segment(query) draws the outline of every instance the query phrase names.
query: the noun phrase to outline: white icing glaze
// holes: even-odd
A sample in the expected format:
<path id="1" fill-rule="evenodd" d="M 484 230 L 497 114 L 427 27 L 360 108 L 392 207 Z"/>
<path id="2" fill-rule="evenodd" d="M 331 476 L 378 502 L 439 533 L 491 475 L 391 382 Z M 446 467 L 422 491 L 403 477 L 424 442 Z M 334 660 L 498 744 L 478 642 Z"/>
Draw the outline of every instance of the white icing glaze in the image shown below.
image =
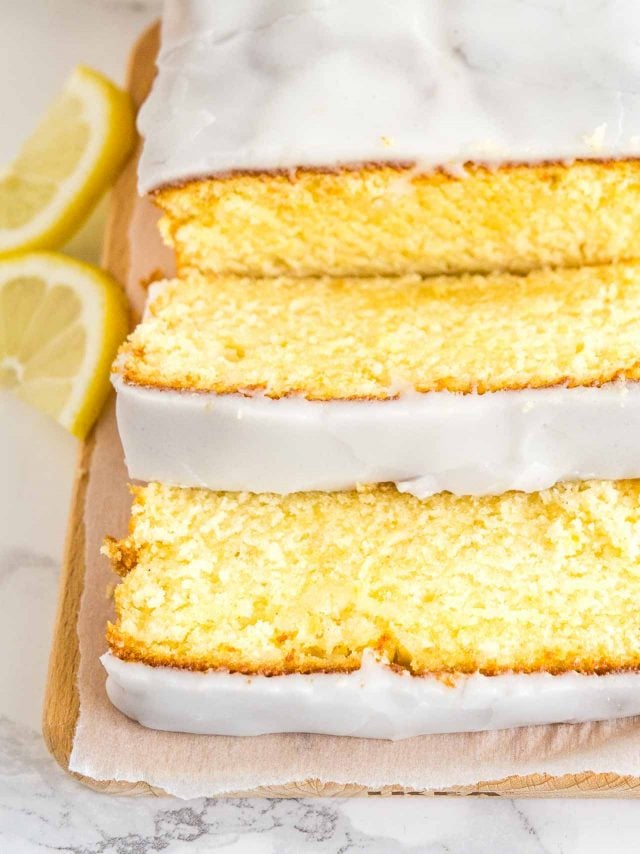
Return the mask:
<path id="1" fill-rule="evenodd" d="M 294 674 L 274 677 L 252 676 L 215 671 L 203 673 L 122 661 L 108 652 L 100 658 L 108 674 L 107 691 L 111 702 L 127 716 L 150 728 L 204 734 L 247 736 L 281 732 L 305 732 L 397 740 L 426 734 L 500 729 L 528 725 L 612 719 L 640 714 L 640 673 L 634 672 L 597 676 L 570 672 L 556 676 L 547 673 L 459 676 L 451 686 L 433 677 L 416 677 L 394 671 L 366 653 L 360 670 L 347 674 Z"/>
<path id="2" fill-rule="evenodd" d="M 154 480 L 184 486 L 204 486 L 215 490 L 288 493 L 299 491 L 348 489 L 359 483 L 395 482 L 401 490 L 423 497 L 445 490 L 458 494 L 499 494 L 510 489 L 537 491 L 564 480 L 640 478 L 640 383 L 611 383 L 600 387 L 531 389 L 465 395 L 442 392 L 404 394 L 397 400 L 316 402 L 298 398 L 277 399 L 158 390 L 126 384 L 117 373 L 112 379 L 117 390 L 117 419 L 130 477 L 145 481 Z"/>
<path id="3" fill-rule="evenodd" d="M 640 146 L 640 6 L 635 0 L 429 0 L 277 0 L 267 3 L 243 0 L 166 0 L 158 77 L 138 123 L 146 140 L 138 174 L 142 193 L 168 182 L 232 170 L 258 170 L 386 161 L 416 162 L 421 170 L 441 166 L 459 175 L 462 162 L 498 163 L 637 156 Z"/>

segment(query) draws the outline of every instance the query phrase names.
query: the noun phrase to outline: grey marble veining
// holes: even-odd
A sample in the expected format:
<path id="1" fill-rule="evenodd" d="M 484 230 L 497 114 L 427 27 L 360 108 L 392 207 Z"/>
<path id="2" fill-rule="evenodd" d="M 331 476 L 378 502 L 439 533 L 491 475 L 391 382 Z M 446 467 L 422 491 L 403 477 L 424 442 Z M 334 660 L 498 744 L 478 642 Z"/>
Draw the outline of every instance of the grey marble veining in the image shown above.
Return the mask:
<path id="1" fill-rule="evenodd" d="M 64 774 L 48 756 L 38 732 L 0 716 L 0 851 L 15 854 L 59 850 L 73 854 L 139 854 L 222 851 L 232 854 L 304 854 L 310 852 L 353 854 L 360 851 L 375 854 L 433 852 L 456 854 L 545 854 L 582 854 L 606 850 L 614 821 L 617 852 L 635 851 L 637 806 L 634 802 L 528 801 L 471 798 L 449 799 L 396 798 L 340 800 L 200 799 L 186 802 L 168 798 L 127 798 L 96 794 Z"/>

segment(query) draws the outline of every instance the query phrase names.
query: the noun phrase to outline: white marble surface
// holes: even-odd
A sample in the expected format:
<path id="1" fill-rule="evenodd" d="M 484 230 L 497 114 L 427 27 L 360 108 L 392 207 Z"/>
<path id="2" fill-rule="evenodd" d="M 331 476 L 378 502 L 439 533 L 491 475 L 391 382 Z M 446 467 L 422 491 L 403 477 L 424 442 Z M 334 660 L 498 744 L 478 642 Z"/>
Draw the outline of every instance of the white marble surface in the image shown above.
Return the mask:
<path id="1" fill-rule="evenodd" d="M 40 711 L 57 588 L 60 560 L 76 448 L 73 440 L 45 418 L 4 395 L 0 399 L 0 649 L 0 852 L 4 854 L 61 851 L 77 854 L 137 854 L 224 851 L 234 854 L 321 852 L 451 852 L 455 854 L 498 854 L 502 852 L 582 854 L 610 850 L 625 852 L 637 851 L 640 808 L 634 801 L 510 801 L 495 799 L 441 799 L 399 798 L 343 801 L 200 800 L 191 802 L 148 798 L 128 799 L 97 795 L 68 778 L 48 756 L 40 735 Z M 0 0 L 0 54 L 3 59 L 0 90 L 3 118 L 0 139 L 0 162 L 8 157 L 72 64 L 82 59 L 120 78 L 128 45 L 150 17 L 143 4 L 113 0 Z M 99 213 L 73 246 L 84 257 L 95 257 L 103 217 Z"/>

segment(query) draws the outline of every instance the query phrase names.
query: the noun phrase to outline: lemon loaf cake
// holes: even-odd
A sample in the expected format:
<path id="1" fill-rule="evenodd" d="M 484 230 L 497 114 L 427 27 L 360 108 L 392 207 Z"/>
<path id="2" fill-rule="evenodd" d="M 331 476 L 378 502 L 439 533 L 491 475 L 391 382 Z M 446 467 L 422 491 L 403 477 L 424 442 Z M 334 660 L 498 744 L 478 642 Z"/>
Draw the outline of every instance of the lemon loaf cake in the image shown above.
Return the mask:
<path id="1" fill-rule="evenodd" d="M 538 490 L 561 480 L 640 477 L 640 263 L 513 275 L 383 279 L 209 279 L 199 274 L 153 286 L 145 320 L 123 345 L 114 372 L 119 427 L 131 478 L 232 491 L 277 492 L 348 489 L 358 484 L 390 481 L 421 497 L 443 490 L 464 494 L 495 494 L 509 489 Z"/>
<path id="2" fill-rule="evenodd" d="M 306 731 L 391 738 L 443 731 L 480 730 L 528 724 L 618 717 L 640 713 L 640 626 L 637 606 L 640 587 L 640 481 L 563 484 L 533 495 L 517 493 L 481 498 L 441 495 L 422 501 L 386 486 L 341 493 L 304 493 L 287 496 L 218 493 L 153 484 L 136 488 L 129 536 L 122 541 L 108 540 L 104 550 L 123 579 L 115 590 L 116 620 L 108 628 L 109 653 L 104 657 L 110 698 L 126 714 L 153 728 L 236 735 L 281 731 Z"/>
<path id="3" fill-rule="evenodd" d="M 151 192 L 164 212 L 161 231 L 177 252 L 179 266 L 241 275 L 389 275 L 530 270 L 542 266 L 604 263 L 636 256 L 640 238 L 640 6 L 632 1 L 536 2 L 385 0 L 277 0 L 268 4 L 244 0 L 167 0 L 158 75 L 139 122 L 145 141 L 139 172 L 141 192 Z"/>

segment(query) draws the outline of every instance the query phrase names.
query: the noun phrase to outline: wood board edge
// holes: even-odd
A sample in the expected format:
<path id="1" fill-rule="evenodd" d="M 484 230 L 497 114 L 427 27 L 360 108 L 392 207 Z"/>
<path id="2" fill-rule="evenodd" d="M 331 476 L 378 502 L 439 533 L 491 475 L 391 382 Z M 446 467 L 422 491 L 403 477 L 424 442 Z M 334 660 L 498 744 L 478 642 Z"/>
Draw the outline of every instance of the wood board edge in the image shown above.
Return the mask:
<path id="1" fill-rule="evenodd" d="M 79 651 L 77 621 L 84 582 L 85 560 L 84 511 L 90 461 L 95 443 L 95 429 L 79 447 L 62 563 L 57 606 L 45 688 L 42 721 L 43 737 L 48 750 L 65 771 L 68 767 L 79 709 L 77 682 Z M 135 193 L 137 152 L 134 151 L 111 190 L 101 263 L 119 282 L 125 282 L 129 263 L 128 231 Z M 159 23 L 155 23 L 141 34 L 131 52 L 126 77 L 126 87 L 137 109 L 145 98 L 154 76 L 154 63 L 159 43 Z M 73 774 L 78 779 L 92 786 L 99 786 L 99 782 Z"/>

